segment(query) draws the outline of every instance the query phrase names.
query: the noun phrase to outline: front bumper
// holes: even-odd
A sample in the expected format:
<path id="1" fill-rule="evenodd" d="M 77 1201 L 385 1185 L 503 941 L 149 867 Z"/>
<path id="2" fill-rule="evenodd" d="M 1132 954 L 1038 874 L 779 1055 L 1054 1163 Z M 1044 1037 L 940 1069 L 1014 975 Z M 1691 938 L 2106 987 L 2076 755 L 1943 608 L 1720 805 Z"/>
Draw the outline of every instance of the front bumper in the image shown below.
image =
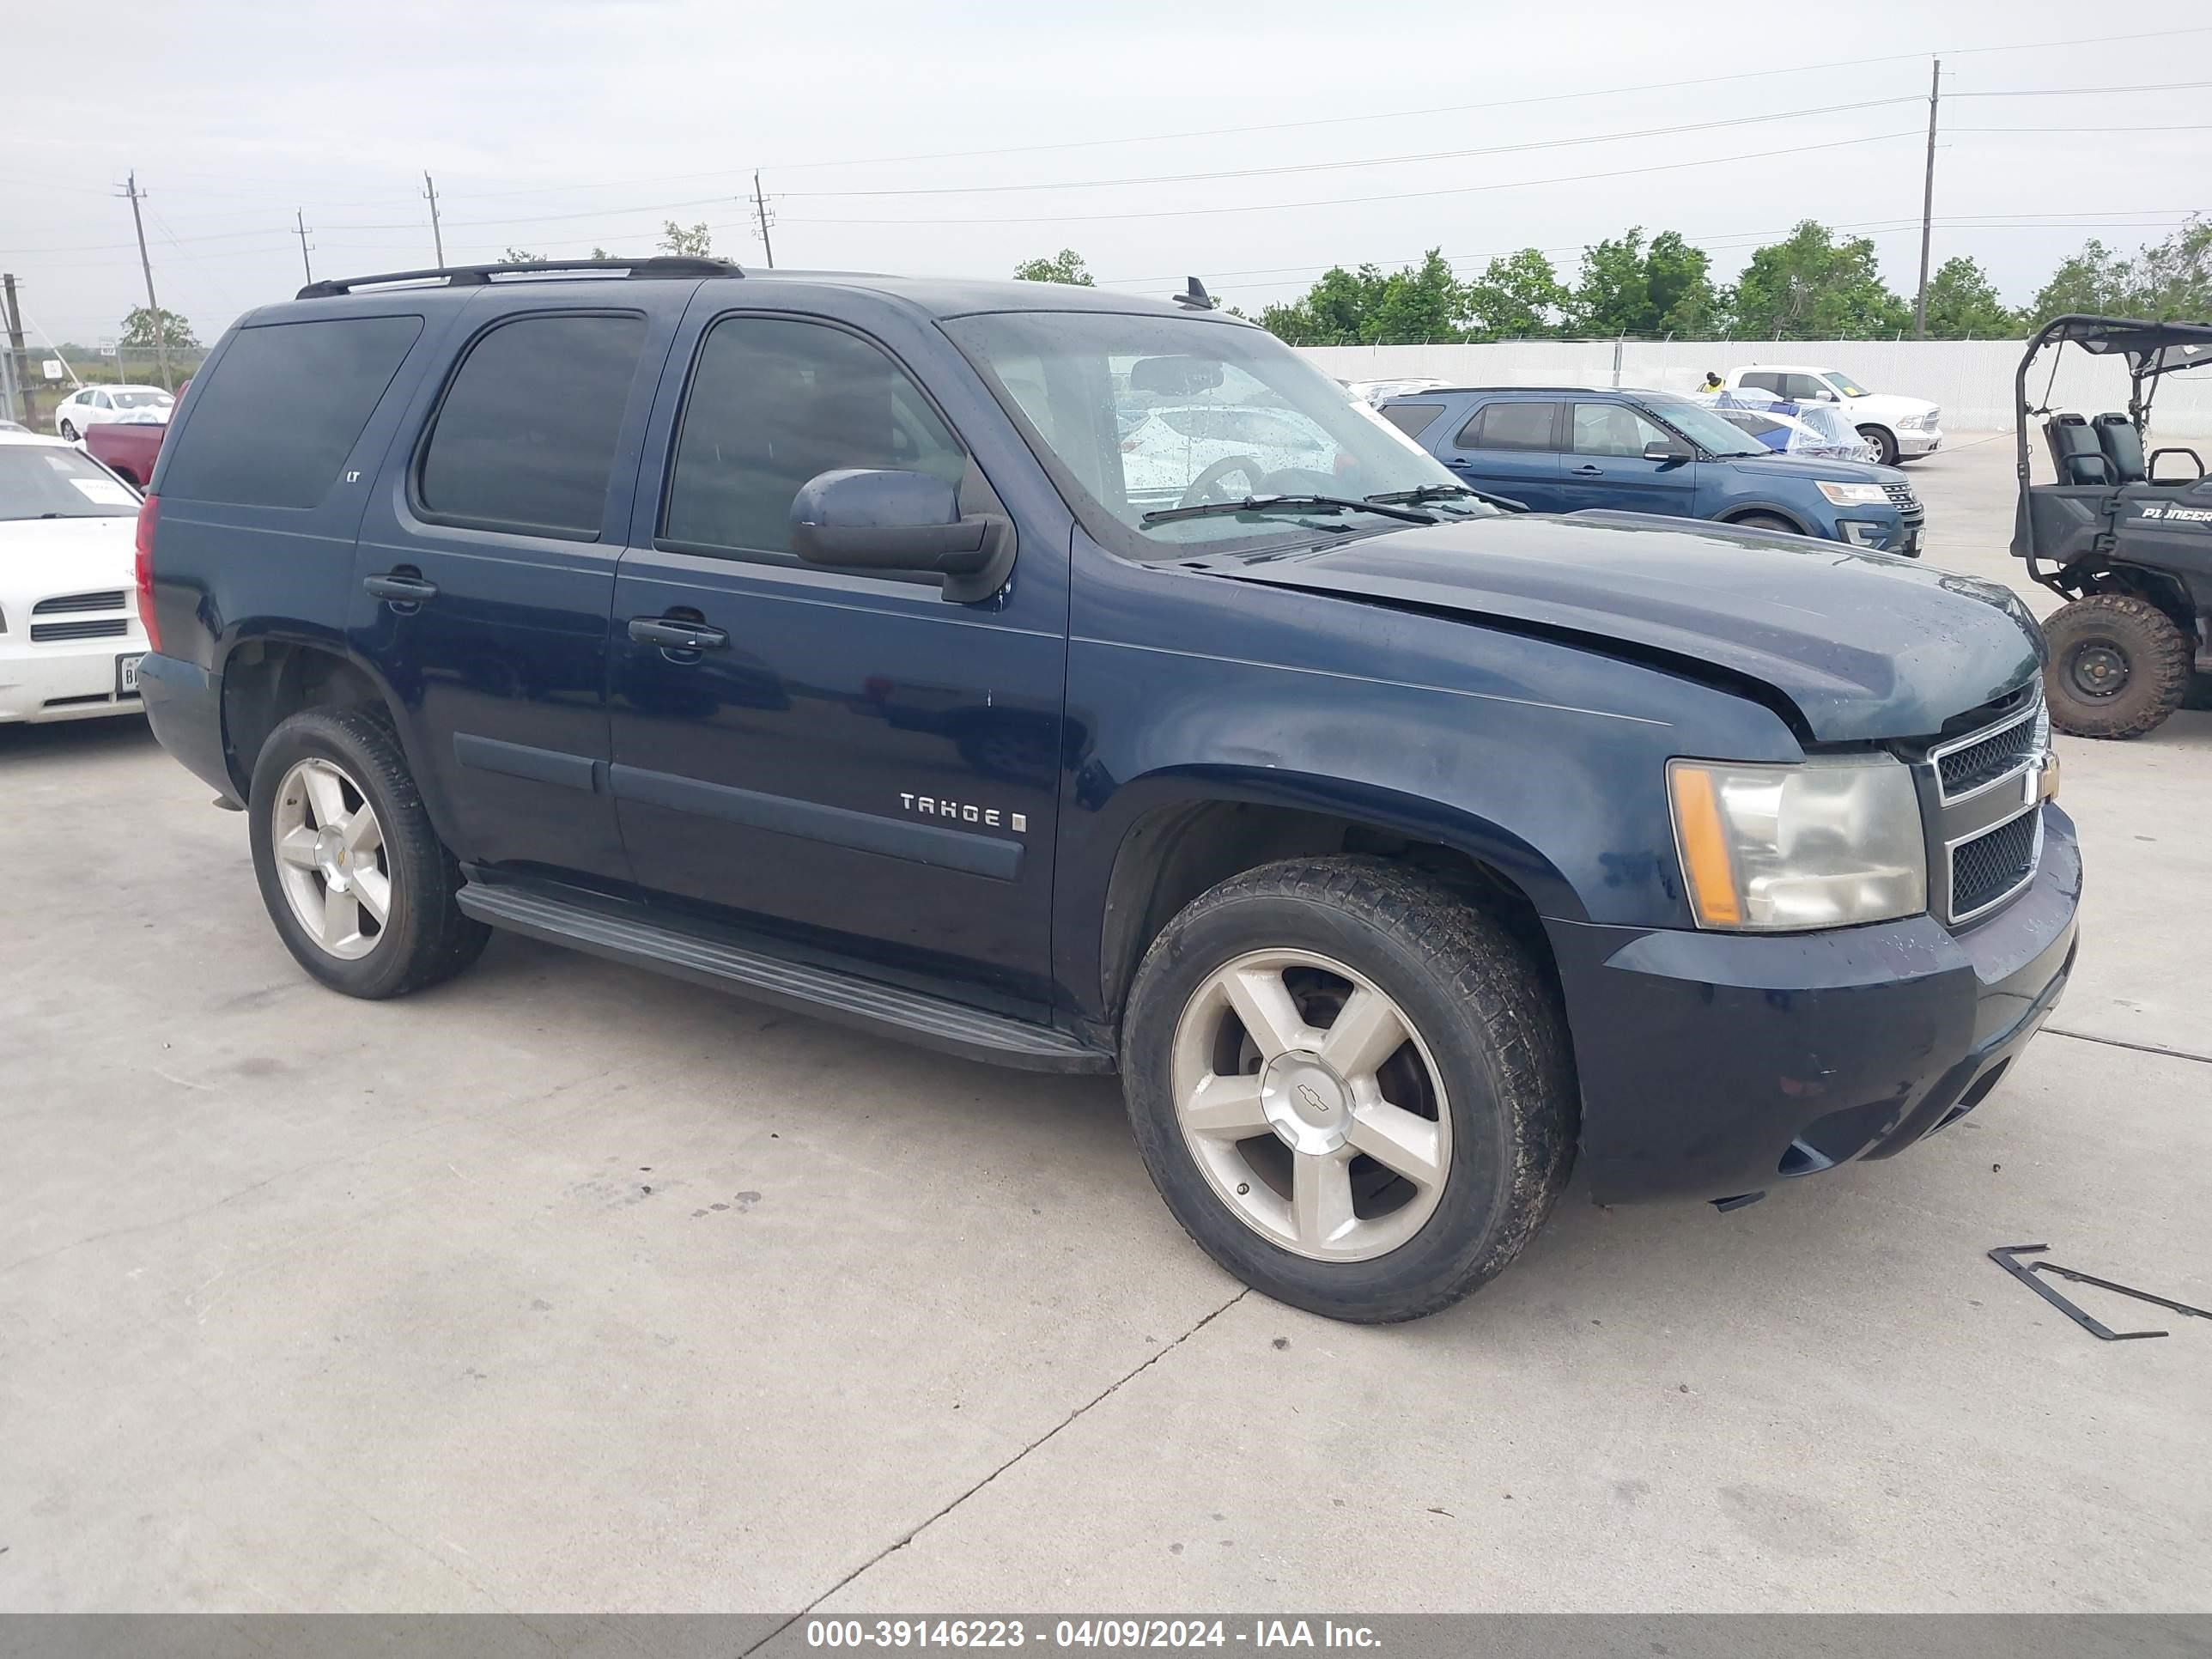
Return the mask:
<path id="1" fill-rule="evenodd" d="M 153 734 L 170 755 L 229 801 L 239 802 L 239 790 L 230 776 L 222 726 L 221 687 L 211 674 L 194 664 L 151 653 L 139 662 L 138 685 Z"/>
<path id="2" fill-rule="evenodd" d="M 1583 1099 L 1581 1159 L 1599 1203 L 1670 1196 L 1731 1198 L 1853 1160 L 1889 1157 L 1979 1105 L 2055 1006 L 2074 963 L 2081 866 L 2072 823 L 2056 805 L 2045 804 L 2043 861 L 2028 889 L 1989 919 L 1954 934 L 1928 916 L 1823 933 L 1763 936 L 1547 921 L 1567 1003 Z"/>
<path id="3" fill-rule="evenodd" d="M 1893 434 L 1899 456 L 1919 457 L 1933 453 L 1939 449 L 1943 441 L 1943 434 L 1939 428 L 1898 429 Z"/>
<path id="4" fill-rule="evenodd" d="M 1909 516 L 1893 507 L 1865 507 L 1838 509 L 1835 520 L 1836 538 L 1856 546 L 1909 556 L 1919 556 L 1924 514 L 1916 512 Z"/>
<path id="5" fill-rule="evenodd" d="M 142 707 L 140 696 L 119 690 L 118 659 L 140 655 L 146 647 L 135 628 L 130 635 L 64 643 L 32 643 L 19 635 L 0 635 L 0 723 L 33 723 L 137 714 Z"/>

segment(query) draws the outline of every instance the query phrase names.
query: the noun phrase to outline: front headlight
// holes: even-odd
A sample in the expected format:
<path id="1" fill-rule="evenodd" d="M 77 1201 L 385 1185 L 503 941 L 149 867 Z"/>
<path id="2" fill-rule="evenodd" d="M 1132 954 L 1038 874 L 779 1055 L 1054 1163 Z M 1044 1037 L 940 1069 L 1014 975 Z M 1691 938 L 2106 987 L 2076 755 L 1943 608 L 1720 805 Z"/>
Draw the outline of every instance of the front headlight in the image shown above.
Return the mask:
<path id="1" fill-rule="evenodd" d="M 1851 925 L 1917 915 L 1926 908 L 1926 858 L 1917 796 L 1910 772 L 1901 763 L 1886 756 L 1778 765 L 1673 760 L 1668 763 L 1669 793 L 1686 890 L 1698 922 L 1704 927 L 1744 931 L 1786 931 Z"/>
<path id="2" fill-rule="evenodd" d="M 1831 504 L 1841 507 L 1887 504 L 1888 498 L 1885 486 L 1877 483 L 1839 483 L 1821 481 L 1816 486 Z"/>

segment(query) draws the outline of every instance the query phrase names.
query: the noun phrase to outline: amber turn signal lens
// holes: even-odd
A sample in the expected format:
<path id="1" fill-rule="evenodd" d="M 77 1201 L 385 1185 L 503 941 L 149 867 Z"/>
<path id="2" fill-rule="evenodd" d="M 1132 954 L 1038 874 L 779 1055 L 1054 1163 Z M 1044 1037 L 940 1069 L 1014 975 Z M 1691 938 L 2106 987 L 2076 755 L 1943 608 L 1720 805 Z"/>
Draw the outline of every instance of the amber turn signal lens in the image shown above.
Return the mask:
<path id="1" fill-rule="evenodd" d="M 1741 921 L 1741 913 L 1713 779 L 1709 771 L 1696 766 L 1676 765 L 1668 769 L 1685 872 L 1694 910 L 1702 926 L 1734 927 Z"/>

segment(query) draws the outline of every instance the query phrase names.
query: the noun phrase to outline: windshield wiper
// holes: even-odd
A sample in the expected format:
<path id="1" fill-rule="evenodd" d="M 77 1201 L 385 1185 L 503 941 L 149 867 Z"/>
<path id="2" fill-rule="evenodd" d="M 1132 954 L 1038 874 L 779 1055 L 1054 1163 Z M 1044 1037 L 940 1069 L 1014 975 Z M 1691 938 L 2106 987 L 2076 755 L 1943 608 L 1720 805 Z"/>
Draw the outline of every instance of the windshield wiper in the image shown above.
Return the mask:
<path id="1" fill-rule="evenodd" d="M 1246 513 L 1262 514 L 1273 512 L 1364 512 L 1416 525 L 1433 525 L 1439 522 L 1434 515 L 1376 501 L 1322 495 L 1251 495 L 1240 500 L 1213 501 L 1144 513 L 1139 522 L 1146 526 L 1182 520 Z"/>
<path id="2" fill-rule="evenodd" d="M 1525 512 L 1528 509 L 1523 502 L 1454 483 L 1428 484 L 1405 490 L 1375 494 L 1364 498 L 1370 503 L 1393 504 L 1416 504 L 1445 501 L 1458 497 L 1470 498 L 1510 512 Z"/>

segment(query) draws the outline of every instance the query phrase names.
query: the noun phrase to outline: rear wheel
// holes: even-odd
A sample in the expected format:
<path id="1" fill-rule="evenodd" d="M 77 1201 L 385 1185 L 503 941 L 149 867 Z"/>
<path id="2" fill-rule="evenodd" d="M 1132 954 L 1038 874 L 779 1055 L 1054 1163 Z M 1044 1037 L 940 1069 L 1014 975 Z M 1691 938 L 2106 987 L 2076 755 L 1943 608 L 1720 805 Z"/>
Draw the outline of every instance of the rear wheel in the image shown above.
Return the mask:
<path id="1" fill-rule="evenodd" d="M 249 806 L 252 855 L 264 903 L 286 946 L 310 974 L 333 989 L 365 999 L 382 999 L 422 988 L 461 971 L 482 952 L 489 929 L 461 914 L 454 899 L 463 880 L 455 860 L 438 840 L 389 724 L 378 714 L 359 708 L 316 708 L 296 714 L 279 725 L 265 742 L 253 774 Z"/>
<path id="2" fill-rule="evenodd" d="M 80 434 L 71 421 L 64 419 L 58 423 L 58 434 L 65 441 L 75 442 Z"/>
<path id="3" fill-rule="evenodd" d="M 1893 435 L 1887 429 L 1876 426 L 1869 425 L 1857 428 L 1858 434 L 1863 441 L 1873 446 L 1876 452 L 1875 459 L 1878 464 L 1893 467 L 1899 464 L 1899 449 Z"/>
<path id="4" fill-rule="evenodd" d="M 2072 736 L 2128 739 L 2151 732 L 2182 705 L 2190 686 L 2191 654 L 2188 640 L 2170 617 L 2149 602 L 2124 593 L 2099 593 L 2070 601 L 2043 625 L 2051 655 L 2045 672 L 2046 698 L 2054 727 Z"/>
<path id="5" fill-rule="evenodd" d="M 1548 1212 L 1572 1166 L 1577 1097 L 1567 1040 L 1547 974 L 1506 930 L 1425 876 L 1376 859 L 1328 858 L 1277 863 L 1236 878 L 1195 900 L 1160 933 L 1140 967 L 1124 1024 L 1123 1071 L 1136 1140 L 1165 1202 L 1194 1239 L 1229 1271 L 1275 1298 L 1329 1317 L 1389 1323 L 1433 1313 L 1467 1295 L 1510 1263 Z"/>

